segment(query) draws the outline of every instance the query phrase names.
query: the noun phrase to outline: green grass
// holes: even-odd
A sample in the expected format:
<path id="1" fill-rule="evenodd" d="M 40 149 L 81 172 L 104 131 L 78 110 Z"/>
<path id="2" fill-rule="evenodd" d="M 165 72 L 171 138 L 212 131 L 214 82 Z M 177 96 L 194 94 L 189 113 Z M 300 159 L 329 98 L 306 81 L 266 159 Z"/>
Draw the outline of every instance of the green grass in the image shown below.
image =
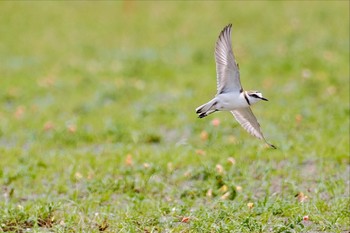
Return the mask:
<path id="1" fill-rule="evenodd" d="M 346 232 L 350 230 L 349 168 L 349 2 L 189 2 L 0 2 L 0 159 L 0 232 L 42 231 L 65 232 L 339 232 Z M 233 47 L 240 65 L 242 82 L 245 89 L 258 89 L 271 101 L 256 104 L 253 109 L 268 140 L 277 146 L 277 150 L 267 149 L 262 142 L 252 137 L 237 124 L 229 113 L 216 113 L 204 119 L 197 119 L 194 109 L 215 95 L 215 65 L 213 55 L 215 41 L 220 31 L 229 23 L 233 23 Z M 295 196 L 301 192 L 308 197 L 302 202 Z M 214 118 L 220 120 L 219 128 L 211 125 Z"/>

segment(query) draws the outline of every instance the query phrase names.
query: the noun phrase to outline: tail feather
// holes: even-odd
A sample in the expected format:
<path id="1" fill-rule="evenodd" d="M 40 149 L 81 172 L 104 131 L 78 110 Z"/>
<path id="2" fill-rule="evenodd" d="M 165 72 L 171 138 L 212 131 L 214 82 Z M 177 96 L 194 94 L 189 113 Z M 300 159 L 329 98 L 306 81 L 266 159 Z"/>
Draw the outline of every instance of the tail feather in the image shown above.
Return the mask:
<path id="1" fill-rule="evenodd" d="M 202 118 L 207 116 L 212 113 L 217 111 L 216 107 L 217 101 L 214 99 L 209 102 L 200 106 L 197 108 L 196 109 L 196 113 L 197 113 L 199 118 Z"/>

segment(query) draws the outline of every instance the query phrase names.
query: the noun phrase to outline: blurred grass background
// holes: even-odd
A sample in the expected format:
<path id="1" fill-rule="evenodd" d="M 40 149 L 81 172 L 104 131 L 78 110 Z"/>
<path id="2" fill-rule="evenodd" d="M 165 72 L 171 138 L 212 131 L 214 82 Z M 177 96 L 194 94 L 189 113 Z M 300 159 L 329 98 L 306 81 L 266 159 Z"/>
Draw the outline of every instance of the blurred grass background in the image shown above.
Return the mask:
<path id="1" fill-rule="evenodd" d="M 0 227 L 3 231 L 50 228 L 54 231 L 199 231 L 221 231 L 234 229 L 241 232 L 272 232 L 315 231 L 341 232 L 349 229 L 349 1 L 319 2 L 147 2 L 121 1 L 117 2 L 0 2 L 0 105 L 0 184 L 2 188 Z M 280 149 L 274 151 L 266 149 L 260 141 L 250 136 L 235 122 L 230 113 L 217 113 L 201 120 L 196 118 L 194 109 L 214 96 L 216 91 L 214 45 L 220 31 L 229 23 L 233 23 L 233 48 L 240 66 L 242 83 L 246 90 L 258 89 L 271 101 L 257 104 L 253 109 L 267 138 Z M 307 201 L 297 201 L 296 193 L 308 196 Z M 220 120 L 220 127 L 213 126 L 212 119 Z M 246 207 L 249 202 L 254 203 L 254 209 Z M 189 217 L 188 223 L 182 223 L 183 217 Z M 311 216 L 309 221 L 302 220 L 305 215 Z"/>

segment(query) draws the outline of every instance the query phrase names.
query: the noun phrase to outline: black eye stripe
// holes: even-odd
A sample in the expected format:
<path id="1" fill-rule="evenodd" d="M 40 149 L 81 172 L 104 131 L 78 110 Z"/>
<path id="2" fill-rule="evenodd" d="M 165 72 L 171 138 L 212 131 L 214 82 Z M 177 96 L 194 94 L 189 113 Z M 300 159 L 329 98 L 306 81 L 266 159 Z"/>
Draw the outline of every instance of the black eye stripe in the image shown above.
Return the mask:
<path id="1" fill-rule="evenodd" d="M 256 98 L 261 98 L 259 96 L 255 94 L 254 94 L 249 95 Z"/>

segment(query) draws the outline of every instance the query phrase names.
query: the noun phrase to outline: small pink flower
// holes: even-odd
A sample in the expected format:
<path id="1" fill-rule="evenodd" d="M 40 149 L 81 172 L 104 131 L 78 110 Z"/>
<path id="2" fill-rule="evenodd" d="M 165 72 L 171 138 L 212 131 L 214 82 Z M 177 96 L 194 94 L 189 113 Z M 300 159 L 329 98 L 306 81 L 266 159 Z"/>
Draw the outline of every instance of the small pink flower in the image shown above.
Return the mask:
<path id="1" fill-rule="evenodd" d="M 213 119 L 211 123 L 212 123 L 212 125 L 216 127 L 220 125 L 220 120 L 218 118 L 214 118 L 216 119 Z"/>

